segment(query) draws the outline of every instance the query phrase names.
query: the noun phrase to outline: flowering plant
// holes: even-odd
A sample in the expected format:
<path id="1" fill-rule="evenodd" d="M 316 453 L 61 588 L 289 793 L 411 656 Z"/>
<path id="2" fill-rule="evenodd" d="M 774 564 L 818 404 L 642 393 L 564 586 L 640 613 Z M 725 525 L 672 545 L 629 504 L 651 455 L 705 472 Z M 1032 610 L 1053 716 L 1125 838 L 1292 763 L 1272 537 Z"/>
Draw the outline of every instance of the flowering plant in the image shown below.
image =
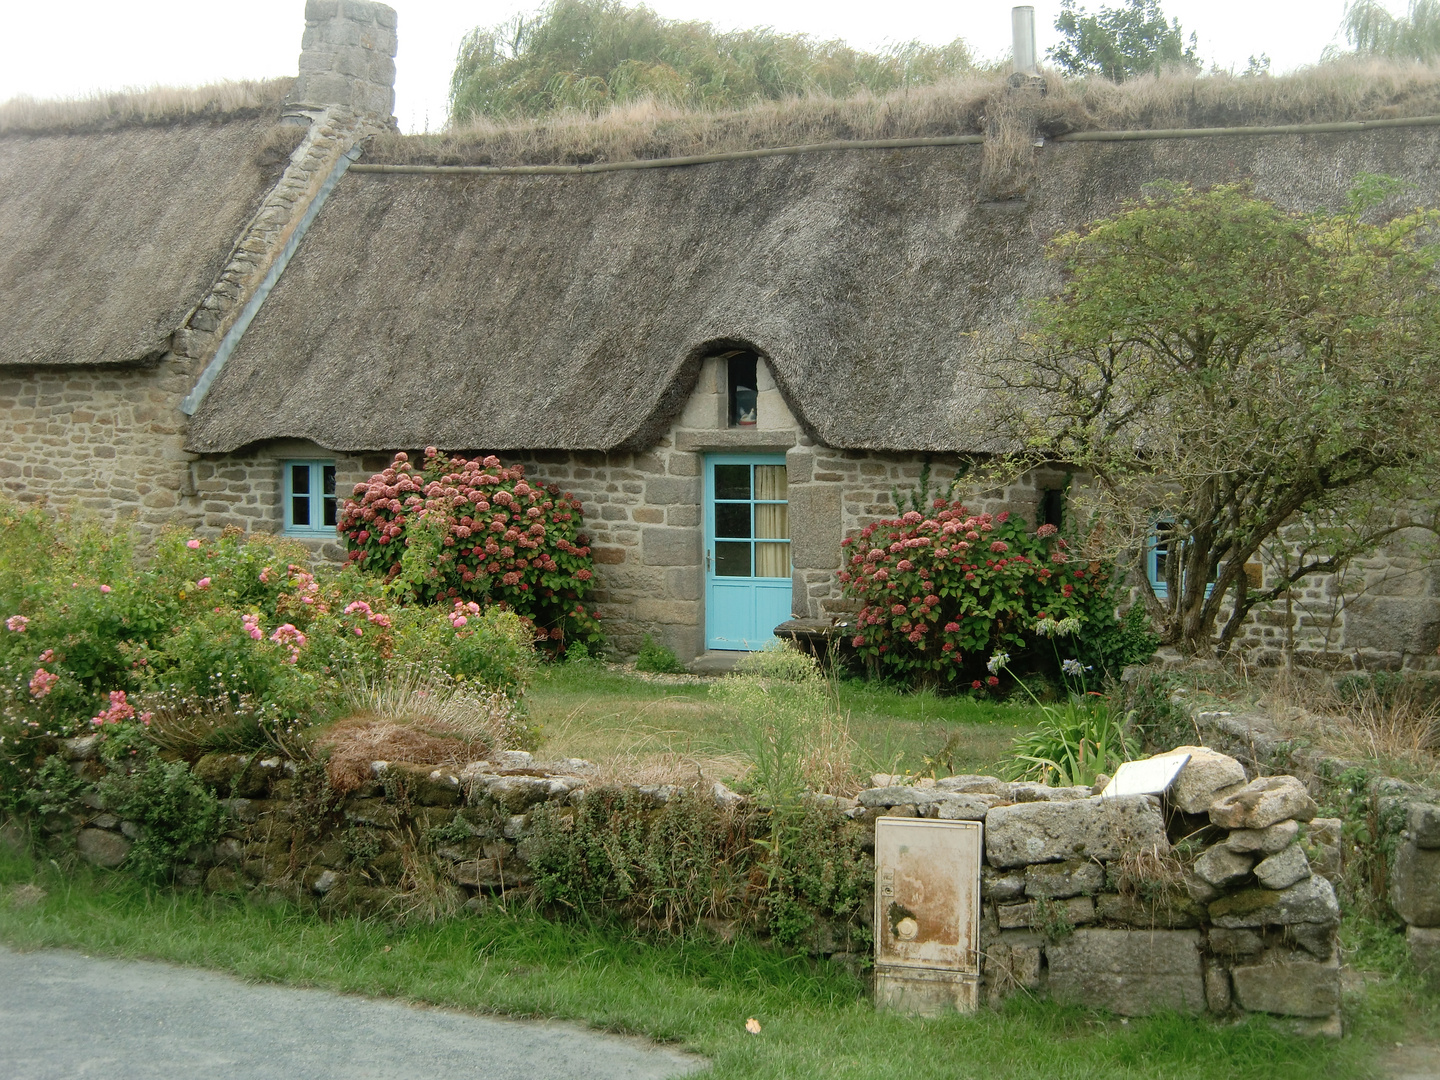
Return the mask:
<path id="1" fill-rule="evenodd" d="M 1109 564 L 1076 560 L 1053 524 L 1030 531 L 1021 520 L 1007 514 L 971 513 L 961 504 L 939 497 L 925 514 L 913 509 L 898 518 L 883 520 L 842 541 L 848 557 L 839 577 L 845 595 L 860 602 L 850 643 L 873 668 L 907 679 L 965 684 L 975 691 L 998 686 L 1000 665 L 987 668 L 987 658 L 1029 651 L 1037 638 L 1093 630 L 1107 633 L 1115 619 Z"/>
<path id="2" fill-rule="evenodd" d="M 494 455 L 475 459 L 447 456 L 431 447 L 418 470 L 404 453 L 397 454 L 391 466 L 355 487 L 353 497 L 343 502 L 338 525 L 353 563 L 366 570 L 377 571 L 423 602 L 504 604 L 534 624 L 538 635 L 559 652 L 569 643 L 600 643 L 599 613 L 584 602 L 593 584 L 593 559 L 582 526 L 581 501 L 555 487 L 527 481 L 522 465 L 504 466 Z"/>

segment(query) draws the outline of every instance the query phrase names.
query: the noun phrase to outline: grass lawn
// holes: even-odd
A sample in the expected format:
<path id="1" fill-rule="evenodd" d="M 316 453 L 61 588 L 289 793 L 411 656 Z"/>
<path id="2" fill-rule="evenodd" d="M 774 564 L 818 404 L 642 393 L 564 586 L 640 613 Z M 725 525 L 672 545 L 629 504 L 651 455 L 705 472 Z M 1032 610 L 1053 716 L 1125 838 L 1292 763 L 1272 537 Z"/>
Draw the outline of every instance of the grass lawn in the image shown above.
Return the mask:
<path id="1" fill-rule="evenodd" d="M 638 766 L 655 762 L 692 762 L 713 776 L 732 776 L 744 769 L 743 744 L 736 717 L 711 697 L 706 681 L 654 682 L 595 664 L 564 664 L 543 667 L 525 698 L 532 718 L 542 725 L 544 757 L 573 757 Z M 1012 739 L 1037 725 L 1036 709 L 1030 705 L 977 701 L 965 696 L 941 696 L 928 691 L 906 692 L 855 680 L 838 684 L 839 702 L 857 750 L 857 764 L 864 772 L 931 771 L 929 760 L 945 754 L 940 774 L 1003 770 Z"/>
<path id="2" fill-rule="evenodd" d="M 875 1077 L 1118 1080 L 1276 1080 L 1322 1076 L 1329 1080 L 1368 1077 L 1385 1048 L 1436 1027 L 1436 1001 L 1402 978 L 1384 977 L 1347 1003 L 1351 1035 L 1343 1040 L 1308 1040 L 1282 1034 L 1262 1020 L 1239 1024 L 1171 1016 L 1126 1021 L 1017 999 L 1001 1011 L 925 1021 L 875 1013 L 859 980 L 746 942 L 645 941 L 607 927 L 549 922 L 526 912 L 498 912 L 405 929 L 357 921 L 326 922 L 293 908 L 144 888 L 125 876 L 81 870 L 67 873 L 0 849 L 0 888 L 34 880 L 49 892 L 41 902 L 22 907 L 0 898 L 0 940 L 19 948 L 55 946 L 111 956 L 158 959 L 232 972 L 242 978 L 427 1002 L 471 1011 L 571 1018 L 611 1031 L 635 1033 L 681 1044 L 713 1059 L 715 1078 L 870 1080 Z M 743 1024 L 752 1015 L 763 1024 L 760 1035 L 748 1035 Z"/>

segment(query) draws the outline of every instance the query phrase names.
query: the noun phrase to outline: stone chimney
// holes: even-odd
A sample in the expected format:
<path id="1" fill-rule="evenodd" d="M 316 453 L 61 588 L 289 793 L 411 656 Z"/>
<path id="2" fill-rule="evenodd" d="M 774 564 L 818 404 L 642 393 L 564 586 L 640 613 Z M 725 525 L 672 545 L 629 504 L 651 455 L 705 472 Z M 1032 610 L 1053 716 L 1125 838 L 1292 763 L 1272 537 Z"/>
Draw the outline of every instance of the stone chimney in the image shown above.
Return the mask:
<path id="1" fill-rule="evenodd" d="M 297 111 L 334 107 L 348 110 L 358 117 L 389 128 L 395 125 L 393 117 L 397 15 L 392 7 L 370 0 L 307 0 L 305 11 L 306 24 L 299 63 L 299 74 L 288 103 Z"/>

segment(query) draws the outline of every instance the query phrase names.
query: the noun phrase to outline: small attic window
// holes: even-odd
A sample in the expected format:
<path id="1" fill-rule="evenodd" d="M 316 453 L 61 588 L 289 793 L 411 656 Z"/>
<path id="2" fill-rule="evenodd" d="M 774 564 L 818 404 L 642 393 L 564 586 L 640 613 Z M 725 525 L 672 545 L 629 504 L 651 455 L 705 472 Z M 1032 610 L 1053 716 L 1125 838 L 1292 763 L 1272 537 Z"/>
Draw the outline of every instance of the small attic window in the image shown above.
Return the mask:
<path id="1" fill-rule="evenodd" d="M 757 357 L 752 353 L 740 353 L 727 357 L 728 413 L 728 426 L 732 428 L 755 426 L 757 421 L 758 394 Z"/>
<path id="2" fill-rule="evenodd" d="M 1041 494 L 1039 511 L 1040 525 L 1050 525 L 1060 530 L 1064 526 L 1065 494 L 1063 489 L 1054 488 L 1042 490 Z"/>

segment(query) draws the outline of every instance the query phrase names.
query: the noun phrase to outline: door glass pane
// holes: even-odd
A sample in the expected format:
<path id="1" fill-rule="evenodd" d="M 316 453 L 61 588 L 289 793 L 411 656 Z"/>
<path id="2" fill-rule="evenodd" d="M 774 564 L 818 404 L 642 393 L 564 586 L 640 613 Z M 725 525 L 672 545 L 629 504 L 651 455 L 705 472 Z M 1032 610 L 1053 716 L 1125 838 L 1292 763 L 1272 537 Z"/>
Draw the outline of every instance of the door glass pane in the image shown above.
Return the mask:
<path id="1" fill-rule="evenodd" d="M 751 470 L 749 465 L 732 465 L 716 465 L 714 470 L 715 482 L 715 498 L 748 500 L 751 496 L 750 476 Z"/>
<path id="2" fill-rule="evenodd" d="M 791 574 L 788 543 L 757 543 L 755 555 L 756 563 L 756 576 L 770 578 L 789 578 Z"/>
<path id="3" fill-rule="evenodd" d="M 788 539 L 788 506 L 782 503 L 778 504 L 756 503 L 755 508 L 755 534 L 758 539 Z"/>
<path id="4" fill-rule="evenodd" d="M 720 541 L 715 544 L 715 572 L 718 577 L 751 577 L 750 549 L 751 545 L 747 542 Z"/>
<path id="5" fill-rule="evenodd" d="M 782 465 L 756 465 L 755 470 L 755 500 L 785 500 L 787 482 L 786 467 Z"/>
<path id="6" fill-rule="evenodd" d="M 715 508 L 716 537 L 750 538 L 751 534 L 751 505 L 747 503 L 716 503 Z"/>

